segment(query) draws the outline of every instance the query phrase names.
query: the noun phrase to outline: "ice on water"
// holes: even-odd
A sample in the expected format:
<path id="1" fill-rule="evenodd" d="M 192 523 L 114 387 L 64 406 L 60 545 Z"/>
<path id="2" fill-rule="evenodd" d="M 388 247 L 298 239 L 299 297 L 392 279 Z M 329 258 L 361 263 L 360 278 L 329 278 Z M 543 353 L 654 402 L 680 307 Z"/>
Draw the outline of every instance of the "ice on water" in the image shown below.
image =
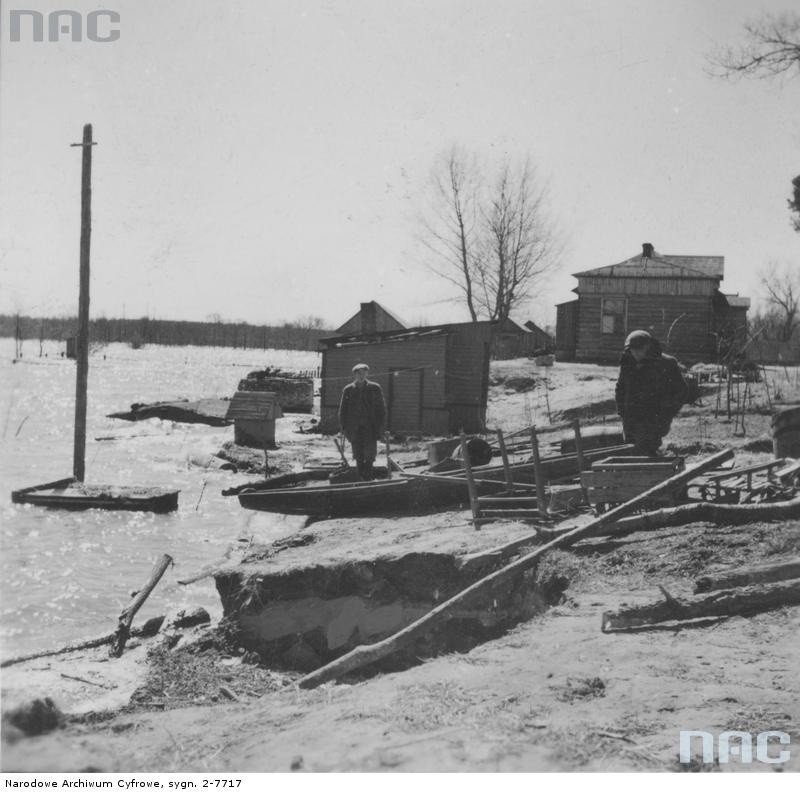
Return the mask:
<path id="1" fill-rule="evenodd" d="M 131 592 L 141 587 L 159 555 L 169 553 L 177 566 L 165 576 L 140 613 L 143 619 L 182 607 L 202 605 L 214 615 L 220 612 L 212 578 L 184 588 L 176 582 L 221 557 L 245 532 L 250 515 L 240 508 L 236 499 L 222 498 L 220 490 L 242 480 L 231 473 L 189 465 L 192 458 L 215 452 L 224 441 L 232 439 L 232 429 L 152 420 L 133 424 L 105 417 L 110 412 L 127 409 L 132 403 L 231 395 L 248 371 L 272 365 L 300 371 L 318 366 L 317 353 L 280 350 L 147 346 L 137 350 L 118 343 L 95 349 L 90 358 L 87 426 L 86 483 L 91 484 L 158 486 L 181 489 L 178 512 L 167 514 L 99 511 L 68 512 L 10 503 L 10 491 L 71 476 L 75 379 L 75 362 L 59 357 L 64 344 L 44 342 L 45 357 L 39 357 L 39 341 L 25 342 L 22 360 L 13 364 L 14 340 L 0 338 L 0 425 L 3 431 L 0 452 L 0 571 L 0 658 L 45 649 L 111 632 Z"/>

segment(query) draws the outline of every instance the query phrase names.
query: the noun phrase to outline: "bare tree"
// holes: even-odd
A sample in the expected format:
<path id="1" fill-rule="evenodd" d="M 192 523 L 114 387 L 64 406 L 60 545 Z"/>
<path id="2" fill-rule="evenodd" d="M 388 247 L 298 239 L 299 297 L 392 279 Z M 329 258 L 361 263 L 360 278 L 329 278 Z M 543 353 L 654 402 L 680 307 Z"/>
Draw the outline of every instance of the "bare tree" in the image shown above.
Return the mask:
<path id="1" fill-rule="evenodd" d="M 792 198 L 789 199 L 788 203 L 790 210 L 794 215 L 791 219 L 794 230 L 800 233 L 800 174 L 792 180 Z"/>
<path id="2" fill-rule="evenodd" d="M 745 25 L 745 42 L 735 47 L 720 47 L 708 57 L 712 74 L 719 77 L 730 78 L 744 77 L 771 78 L 787 74 L 800 75 L 800 12 L 785 12 L 780 14 L 764 14 L 758 20 Z M 788 202 L 790 210 L 795 216 L 790 219 L 794 228 L 800 234 L 800 175 L 794 178 L 792 196 Z"/>
<path id="3" fill-rule="evenodd" d="M 541 184 L 530 161 L 526 161 L 518 171 L 513 170 L 509 163 L 504 164 L 490 192 L 488 208 L 484 217 L 487 236 L 487 249 L 479 259 L 482 306 L 490 319 L 503 321 L 508 318 L 515 307 L 529 297 L 531 289 L 555 265 L 559 252 L 554 231 L 546 210 L 546 188 Z"/>
<path id="4" fill-rule="evenodd" d="M 524 301 L 545 274 L 554 267 L 560 252 L 553 224 L 547 212 L 547 190 L 528 159 L 518 168 L 505 160 L 492 180 L 485 178 L 474 157 L 454 148 L 436 162 L 431 178 L 432 198 L 430 212 L 422 218 L 422 243 L 434 257 L 429 262 L 430 269 L 458 288 L 473 321 L 481 317 L 503 322 L 515 308 Z"/>
<path id="5" fill-rule="evenodd" d="M 474 288 L 479 269 L 477 258 L 479 246 L 479 204 L 480 182 L 475 159 L 453 145 L 449 151 L 439 157 L 431 173 L 431 196 L 430 205 L 421 220 L 423 230 L 422 243 L 433 256 L 429 265 L 432 271 L 455 286 L 461 291 L 472 320 L 476 321 L 478 317 Z"/>
<path id="6" fill-rule="evenodd" d="M 780 335 L 782 341 L 789 341 L 800 323 L 798 316 L 798 308 L 800 308 L 800 272 L 796 267 L 786 266 L 779 268 L 774 262 L 761 277 L 761 282 L 772 310 L 779 316 Z"/>
<path id="7" fill-rule="evenodd" d="M 719 48 L 708 57 L 711 67 L 712 74 L 722 77 L 748 77 L 767 78 L 794 72 L 800 74 L 800 15 L 796 12 L 786 12 L 778 14 L 764 14 L 758 20 L 745 24 L 745 42 L 734 47 L 729 46 Z"/>

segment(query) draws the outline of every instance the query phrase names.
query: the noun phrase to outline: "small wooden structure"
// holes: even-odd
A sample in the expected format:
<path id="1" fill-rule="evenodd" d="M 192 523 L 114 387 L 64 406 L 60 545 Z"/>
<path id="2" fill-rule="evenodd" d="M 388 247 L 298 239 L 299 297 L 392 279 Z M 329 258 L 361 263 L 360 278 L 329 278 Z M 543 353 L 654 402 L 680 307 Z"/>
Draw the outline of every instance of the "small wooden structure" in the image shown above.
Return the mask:
<path id="1" fill-rule="evenodd" d="M 226 419 L 234 421 L 234 440 L 236 444 L 263 449 L 275 447 L 275 420 L 283 415 L 275 392 L 253 391 L 237 391 L 234 395 L 227 410 Z"/>
<path id="2" fill-rule="evenodd" d="M 746 336 L 746 320 L 749 298 L 726 294 L 719 290 L 724 274 L 724 256 L 661 255 L 645 242 L 642 253 L 618 263 L 575 273 L 577 300 L 557 305 L 556 352 L 558 359 L 600 363 L 618 362 L 626 335 L 637 328 L 647 330 L 661 341 L 666 351 L 688 364 L 714 360 L 741 346 Z"/>

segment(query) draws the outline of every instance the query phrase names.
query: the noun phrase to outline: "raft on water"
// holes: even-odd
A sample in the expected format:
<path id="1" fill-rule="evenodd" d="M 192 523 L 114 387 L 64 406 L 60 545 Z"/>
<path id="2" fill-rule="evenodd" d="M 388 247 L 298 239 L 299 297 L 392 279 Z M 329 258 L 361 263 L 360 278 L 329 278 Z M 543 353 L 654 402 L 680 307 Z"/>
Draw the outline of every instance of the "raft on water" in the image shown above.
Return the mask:
<path id="1" fill-rule="evenodd" d="M 88 485 L 78 481 L 74 476 L 52 482 L 12 491 L 11 502 L 62 509 L 83 510 L 94 508 L 108 510 L 145 511 L 164 513 L 177 510 L 179 491 L 155 487 L 104 485 Z"/>

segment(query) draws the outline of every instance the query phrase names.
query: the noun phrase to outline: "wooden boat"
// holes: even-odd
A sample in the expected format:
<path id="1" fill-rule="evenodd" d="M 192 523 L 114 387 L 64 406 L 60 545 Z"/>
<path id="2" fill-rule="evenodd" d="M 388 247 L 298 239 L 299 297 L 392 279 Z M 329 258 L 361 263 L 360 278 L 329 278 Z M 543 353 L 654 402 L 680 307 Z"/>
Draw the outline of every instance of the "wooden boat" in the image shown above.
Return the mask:
<path id="1" fill-rule="evenodd" d="M 457 476 L 445 477 L 410 477 L 399 474 L 397 478 L 362 482 L 327 484 L 307 482 L 296 486 L 269 487 L 270 483 L 261 483 L 238 493 L 239 502 L 245 508 L 278 513 L 307 515 L 315 517 L 350 517 L 401 514 L 419 514 L 468 503 L 466 479 Z M 507 489 L 503 480 L 478 484 L 479 493 L 487 495 Z"/>
<path id="2" fill-rule="evenodd" d="M 13 503 L 24 503 L 47 507 L 74 510 L 83 510 L 95 508 L 107 510 L 147 511 L 158 513 L 174 511 L 178 505 L 178 492 L 156 487 L 114 486 L 87 485 L 78 481 L 72 476 L 57 481 L 13 491 L 11 497 Z"/>
<path id="3" fill-rule="evenodd" d="M 254 483 L 225 491 L 222 495 L 236 495 L 243 508 L 277 513 L 308 515 L 314 517 L 345 517 L 418 514 L 466 505 L 469 501 L 466 480 L 462 470 L 437 475 L 423 474 L 412 476 L 400 473 L 391 479 L 339 484 L 331 484 L 320 478 L 303 477 L 306 472 Z M 490 495 L 507 489 L 504 466 L 486 465 L 473 468 L 478 495 Z M 578 474 L 577 455 L 563 455 L 541 459 L 542 468 L 549 481 Z M 531 485 L 535 484 L 534 464 L 526 461 L 509 466 L 514 483 Z M 633 451 L 632 445 L 586 451 L 583 456 L 587 463 L 613 455 L 624 455 Z"/>

